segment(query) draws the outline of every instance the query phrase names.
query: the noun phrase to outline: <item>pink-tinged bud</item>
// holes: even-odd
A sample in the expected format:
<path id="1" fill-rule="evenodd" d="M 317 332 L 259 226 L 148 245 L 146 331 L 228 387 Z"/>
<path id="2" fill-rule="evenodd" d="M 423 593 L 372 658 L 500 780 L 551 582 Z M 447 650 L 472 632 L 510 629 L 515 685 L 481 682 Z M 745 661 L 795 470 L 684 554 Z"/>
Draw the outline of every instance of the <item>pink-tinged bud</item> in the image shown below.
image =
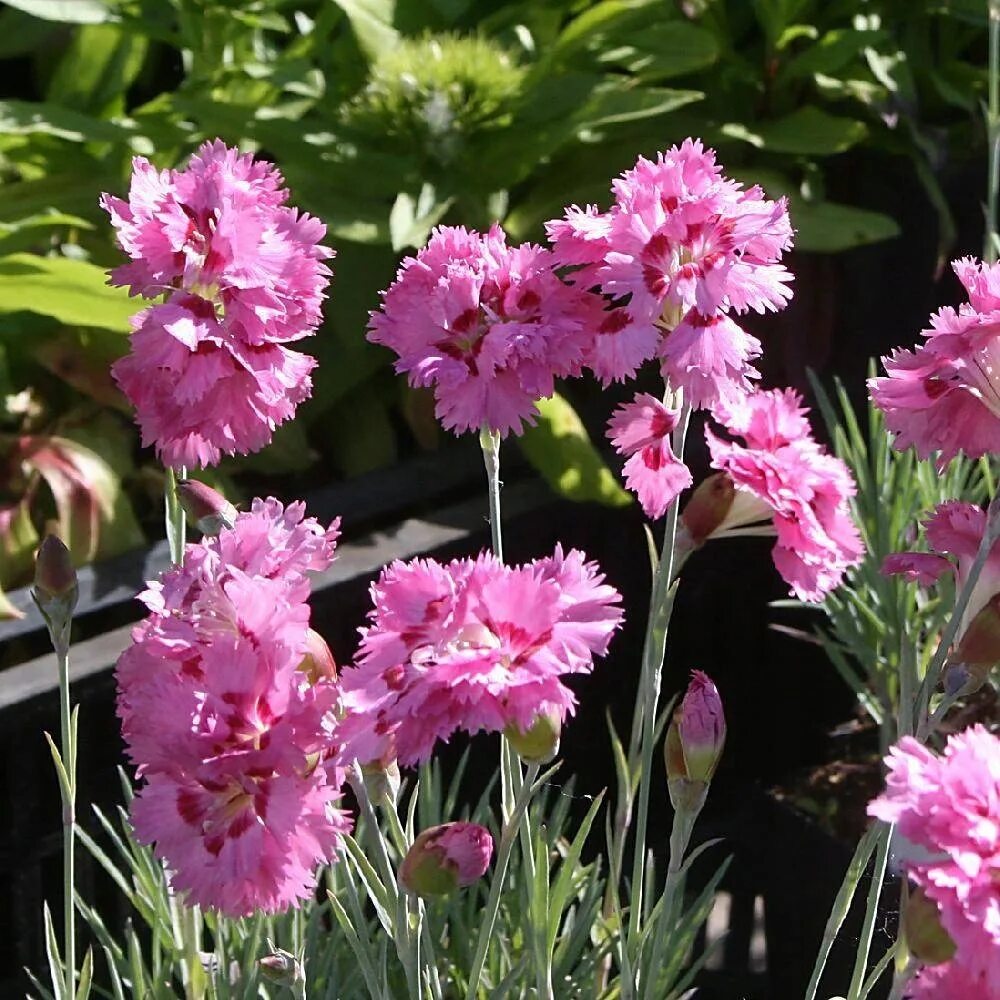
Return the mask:
<path id="1" fill-rule="evenodd" d="M 291 952 L 278 948 L 269 939 L 268 944 L 270 953 L 259 960 L 262 974 L 267 981 L 291 990 L 297 985 L 304 986 L 305 982 L 304 966 Z"/>
<path id="2" fill-rule="evenodd" d="M 911 889 L 903 917 L 904 932 L 907 948 L 920 961 L 930 965 L 939 964 L 950 960 L 956 952 L 955 943 L 941 924 L 938 907 L 932 900 L 928 899 L 920 889 Z"/>
<path id="3" fill-rule="evenodd" d="M 522 732 L 514 723 L 506 727 L 503 734 L 524 762 L 543 764 L 552 760 L 558 752 L 560 744 L 561 728 L 561 721 L 557 712 L 540 713 L 527 730 Z"/>
<path id="4" fill-rule="evenodd" d="M 453 822 L 429 828 L 418 836 L 404 859 L 399 872 L 400 881 L 407 890 L 421 896 L 447 895 L 460 887 L 468 886 L 483 876 L 489 866 L 493 851 L 493 840 L 488 830 L 480 825 L 466 822 Z"/>
<path id="5" fill-rule="evenodd" d="M 693 543 L 698 546 L 708 539 L 723 523 L 733 504 L 736 491 L 731 479 L 720 471 L 709 476 L 699 484 L 685 506 L 681 514 L 681 520 Z"/>
<path id="6" fill-rule="evenodd" d="M 72 598 L 75 607 L 78 590 L 77 575 L 72 563 L 70 551 L 57 535 L 47 534 L 39 548 L 36 557 L 34 588 L 36 599 L 43 598 L 48 600 Z"/>
<path id="7" fill-rule="evenodd" d="M 996 594 L 981 608 L 965 629 L 953 658 L 956 662 L 987 667 L 1000 663 L 1000 594 Z"/>
<path id="8" fill-rule="evenodd" d="M 223 529 L 232 529 L 238 513 L 234 505 L 228 501 L 217 491 L 197 480 L 185 479 L 177 481 L 176 490 L 177 498 L 185 512 L 203 534 L 216 537 Z"/>
<path id="9" fill-rule="evenodd" d="M 726 736 L 726 725 L 721 699 L 715 685 L 705 673 L 696 670 L 692 672 L 691 680 L 680 706 L 675 710 L 667 732 L 664 749 L 668 778 L 707 783 L 712 779 L 722 754 Z"/>
<path id="10" fill-rule="evenodd" d="M 397 762 L 393 760 L 385 764 L 373 762 L 362 765 L 361 769 L 367 795 L 370 801 L 376 806 L 391 805 L 396 802 L 401 783 L 401 778 Z"/>
<path id="11" fill-rule="evenodd" d="M 47 626 L 56 651 L 63 653 L 68 649 L 73 610 L 76 606 L 79 594 L 77 578 L 69 550 L 57 535 L 49 534 L 44 538 L 36 556 L 35 577 L 32 596 Z"/>
<path id="12" fill-rule="evenodd" d="M 331 650 L 323 638 L 314 629 L 308 628 L 306 636 L 306 645 L 299 668 L 307 677 L 311 684 L 315 684 L 321 679 L 335 680 L 337 676 L 337 666 Z"/>

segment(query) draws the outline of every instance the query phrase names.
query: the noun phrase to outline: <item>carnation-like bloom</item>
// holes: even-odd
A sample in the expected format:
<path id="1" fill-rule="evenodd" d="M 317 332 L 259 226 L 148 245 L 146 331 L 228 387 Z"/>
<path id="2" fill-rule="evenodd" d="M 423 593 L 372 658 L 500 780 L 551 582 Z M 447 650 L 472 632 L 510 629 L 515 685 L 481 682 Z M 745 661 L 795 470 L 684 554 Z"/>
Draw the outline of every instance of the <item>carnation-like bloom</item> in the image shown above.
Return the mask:
<path id="1" fill-rule="evenodd" d="M 869 804 L 868 814 L 895 825 L 904 842 L 899 849 L 906 873 L 938 907 L 942 925 L 957 947 L 950 971 L 940 973 L 983 988 L 960 994 L 916 992 L 916 996 L 993 996 L 1000 981 L 1000 740 L 979 724 L 950 737 L 942 755 L 935 754 L 908 736 L 889 751 L 886 792 Z M 929 973 L 927 982 L 933 982 L 937 973 Z"/>
<path id="2" fill-rule="evenodd" d="M 620 455 L 628 456 L 624 468 L 626 486 L 636 494 L 647 516 L 652 519 L 662 517 L 672 501 L 693 482 L 691 473 L 683 462 L 672 450 L 671 435 L 677 423 L 678 411 L 669 409 L 652 395 L 642 393 L 635 396 L 632 402 L 619 407 L 609 421 L 607 434 Z"/>
<path id="3" fill-rule="evenodd" d="M 217 463 L 221 455 L 255 451 L 268 444 L 275 427 L 293 415 L 297 404 L 310 395 L 313 359 L 279 346 L 315 333 L 330 271 L 324 261 L 333 253 L 318 243 L 325 236 L 324 224 L 287 206 L 281 175 L 271 166 L 216 142 L 204 143 L 184 170 L 157 170 L 142 157 L 135 158 L 128 201 L 104 194 L 100 203 L 110 215 L 119 243 L 132 262 L 113 270 L 110 283 L 129 287 L 131 294 L 167 301 L 137 315 L 129 355 L 113 365 L 112 374 L 135 408 L 145 443 L 154 445 L 165 464 L 204 466 Z"/>
<path id="4" fill-rule="evenodd" d="M 113 365 L 114 378 L 134 407 L 144 446 L 154 446 L 161 461 L 168 467 L 205 467 L 217 464 L 223 454 L 247 454 L 267 447 L 276 427 L 294 415 L 297 405 L 310 396 L 314 358 L 273 343 L 250 345 L 233 336 L 231 329 L 218 321 L 212 304 L 195 296 L 177 295 L 168 302 L 140 312 L 134 318 L 130 353 Z"/>
<path id="5" fill-rule="evenodd" d="M 799 600 L 819 601 L 840 583 L 846 570 L 860 561 L 863 549 L 848 504 L 856 489 L 848 468 L 814 441 L 798 394 L 791 390 L 752 393 L 735 411 L 723 415 L 722 422 L 735 440 L 725 440 L 706 427 L 706 437 L 714 466 L 722 473 L 701 483 L 682 513 L 687 536 L 695 544 L 727 534 L 777 534 L 772 556 L 777 569 Z"/>
<path id="6" fill-rule="evenodd" d="M 956 310 L 947 306 L 931 317 L 929 329 L 923 331 L 924 341 L 911 351 L 902 349 L 883 359 L 886 375 L 869 381 L 872 399 L 885 415 L 886 426 L 897 435 L 893 445 L 900 450 L 912 446 L 922 459 L 937 453 L 939 467 L 961 452 L 973 459 L 1000 451 L 1000 264 L 986 265 L 965 257 L 952 264 L 970 299 Z"/>
<path id="7" fill-rule="evenodd" d="M 133 801 L 132 819 L 137 836 L 168 864 L 172 887 L 185 893 L 187 900 L 235 916 L 282 909 L 313 893 L 316 865 L 333 857 L 350 822 L 336 806 L 343 775 L 330 756 L 330 736 L 340 697 L 328 651 L 309 627 L 307 572 L 326 568 L 332 562 L 339 525 L 324 529 L 313 519 L 305 519 L 303 504 L 283 505 L 271 499 L 254 501 L 251 511 L 237 515 L 233 527 L 186 549 L 183 564 L 168 571 L 140 597 L 151 613 L 133 630 L 132 643 L 117 661 L 118 709 L 128 753 L 145 782 Z"/>
<path id="8" fill-rule="evenodd" d="M 579 373 L 585 331 L 594 314 L 586 309 L 586 298 L 566 285 L 553 273 L 552 255 L 548 250 L 529 244 L 509 248 L 503 230 L 496 224 L 484 235 L 458 227 L 438 227 L 418 255 L 404 260 L 394 283 L 383 294 L 382 308 L 372 314 L 369 339 L 397 352 L 396 372 L 406 373 L 412 386 L 434 386 L 437 416 L 445 427 L 457 433 L 486 426 L 499 434 L 517 433 L 537 415 L 536 401 L 554 393 L 554 377 Z"/>
<path id="9" fill-rule="evenodd" d="M 458 887 L 467 887 L 483 876 L 488 868 L 493 852 L 493 838 L 487 829 L 481 825 L 467 822 L 451 822 L 426 829 L 419 834 L 403 860 L 400 871 L 400 881 L 410 891 L 423 896 L 445 895 Z"/>
<path id="10" fill-rule="evenodd" d="M 981 508 L 968 502 L 953 500 L 940 504 L 925 522 L 925 535 L 933 552 L 908 552 L 891 554 L 883 561 L 882 572 L 889 575 L 898 574 L 923 586 L 931 586 L 945 573 L 953 571 L 957 589 L 961 590 L 970 576 L 978 551 L 988 527 L 988 513 Z M 995 542 L 974 585 L 957 632 L 955 659 L 960 662 L 991 664 L 1000 661 L 1000 648 L 997 644 L 997 624 L 1000 619 L 1000 542 Z"/>
<path id="11" fill-rule="evenodd" d="M 388 566 L 371 589 L 374 606 L 363 634 L 356 664 L 343 670 L 341 677 L 345 718 L 336 729 L 342 758 L 412 764 L 427 760 L 437 740 L 446 740 L 455 732 L 501 731 L 513 724 L 526 733 L 540 714 L 552 714 L 562 721 L 575 707 L 575 696 L 560 680 L 563 675 L 591 671 L 594 655 L 603 655 L 622 618 L 619 592 L 605 583 L 595 564 L 586 562 L 582 552 L 556 549 L 553 556 L 517 567 L 506 566 L 488 554 L 443 565 L 428 558 Z"/>
<path id="12" fill-rule="evenodd" d="M 635 166 L 613 182 L 614 205 L 604 214 L 595 206 L 567 208 L 564 218 L 545 224 L 559 264 L 571 268 L 567 280 L 582 288 L 600 290 L 608 308 L 586 349 L 584 361 L 604 382 L 631 377 L 642 362 L 659 355 L 667 378 L 695 406 L 716 406 L 750 390 L 748 379 L 758 376 L 748 362 L 761 352 L 759 343 L 736 325 L 726 313 L 782 309 L 790 297 L 790 274 L 779 261 L 793 240 L 785 200 L 767 201 L 759 187 L 747 189 L 724 177 L 712 150 L 705 150 L 700 141 L 688 139 L 651 160 L 640 157 Z"/>

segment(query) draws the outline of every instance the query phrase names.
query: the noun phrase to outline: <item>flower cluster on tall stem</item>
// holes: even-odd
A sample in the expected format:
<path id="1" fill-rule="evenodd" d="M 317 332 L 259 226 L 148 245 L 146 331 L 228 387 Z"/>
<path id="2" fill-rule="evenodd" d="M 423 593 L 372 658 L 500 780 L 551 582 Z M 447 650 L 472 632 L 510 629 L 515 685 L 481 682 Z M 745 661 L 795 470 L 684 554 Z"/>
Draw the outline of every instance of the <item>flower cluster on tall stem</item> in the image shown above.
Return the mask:
<path id="1" fill-rule="evenodd" d="M 649 160 L 641 156 L 634 167 L 613 182 L 614 205 L 606 213 L 593 206 L 568 208 L 563 218 L 545 224 L 558 262 L 570 270 L 568 280 L 581 289 L 596 289 L 603 297 L 603 311 L 585 348 L 584 363 L 605 383 L 632 377 L 643 362 L 658 357 L 666 380 L 696 408 L 735 403 L 758 374 L 749 362 L 760 353 L 760 343 L 733 322 L 729 312 L 777 310 L 788 302 L 790 274 L 779 261 L 793 237 L 784 200 L 768 201 L 759 187 L 746 188 L 724 177 L 713 152 L 691 138 Z"/>
<path id="2" fill-rule="evenodd" d="M 133 802 L 132 823 L 141 842 L 152 843 L 170 870 L 172 887 L 185 893 L 188 903 L 213 907 L 230 916 L 282 909 L 312 894 L 317 863 L 331 859 L 350 823 L 336 806 L 343 774 L 330 758 L 330 736 L 340 695 L 335 679 L 316 667 L 316 636 L 310 636 L 307 572 L 325 569 L 333 560 L 338 524 L 325 529 L 304 515 L 303 504 L 283 505 L 271 499 L 254 501 L 251 511 L 238 515 L 233 527 L 186 549 L 182 564 L 168 571 L 140 597 L 151 613 L 133 632 L 132 643 L 117 661 L 118 710 L 129 755 L 145 782 Z"/>
<path id="3" fill-rule="evenodd" d="M 158 170 L 142 157 L 135 158 L 128 201 L 106 194 L 100 199 L 117 232 L 118 243 L 132 261 L 112 271 L 111 283 L 128 287 L 131 294 L 159 301 L 134 316 L 129 354 L 114 364 L 111 374 L 135 408 L 144 446 L 154 446 L 164 465 L 174 468 L 216 465 L 223 454 L 246 454 L 267 446 L 276 427 L 293 416 L 298 405 L 310 395 L 313 358 L 284 346 L 315 333 L 330 271 L 324 261 L 333 253 L 319 244 L 326 232 L 323 223 L 286 205 L 288 194 L 276 169 L 215 141 L 203 144 L 184 170 Z"/>

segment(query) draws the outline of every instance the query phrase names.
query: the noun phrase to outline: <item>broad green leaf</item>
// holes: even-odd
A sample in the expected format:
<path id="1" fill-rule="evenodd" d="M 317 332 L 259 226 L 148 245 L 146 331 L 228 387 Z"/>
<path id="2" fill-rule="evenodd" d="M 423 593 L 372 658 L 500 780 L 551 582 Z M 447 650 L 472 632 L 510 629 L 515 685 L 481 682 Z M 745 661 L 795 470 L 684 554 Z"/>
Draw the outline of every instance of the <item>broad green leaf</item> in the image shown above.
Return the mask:
<path id="1" fill-rule="evenodd" d="M 619 44 L 601 53 L 598 58 L 601 63 L 619 65 L 644 82 L 657 81 L 703 69 L 714 64 L 719 56 L 719 45 L 714 35 L 705 29 L 683 21 L 668 23 L 654 23 L 623 37 Z"/>
<path id="2" fill-rule="evenodd" d="M 631 497 L 618 483 L 590 440 L 583 423 L 571 405 L 559 393 L 538 402 L 539 418 L 536 426 L 528 428 L 518 440 L 527 458 L 556 492 L 574 501 L 595 501 L 615 507 L 631 504 Z"/>
<path id="3" fill-rule="evenodd" d="M 779 71 L 778 81 L 795 79 L 818 73 L 835 75 L 863 53 L 866 48 L 880 43 L 885 37 L 885 32 L 879 31 L 848 29 L 837 29 L 826 33 L 815 43 L 797 55 L 787 60 Z"/>
<path id="4" fill-rule="evenodd" d="M 392 23 L 395 4 L 393 0 L 333 0 L 346 14 L 360 47 L 370 61 L 374 61 L 383 52 L 396 46 L 399 41 L 399 35 Z"/>
<path id="5" fill-rule="evenodd" d="M 580 128 L 591 128 L 604 125 L 627 122 L 662 115 L 703 99 L 704 93 L 696 91 L 634 86 L 614 80 L 601 84 L 587 103 L 578 113 L 575 119 Z"/>
<path id="6" fill-rule="evenodd" d="M 59 62 L 49 82 L 46 99 L 54 104 L 98 115 L 108 110 L 119 112 L 124 111 L 125 92 L 142 68 L 148 45 L 147 39 L 135 32 L 127 32 L 112 24 L 85 25 L 75 32 L 67 50 Z"/>
<path id="7" fill-rule="evenodd" d="M 40 19 L 64 23 L 87 24 L 99 24 L 114 18 L 115 2 L 100 0 L 3 0 L 10 6 Z"/>
<path id="8" fill-rule="evenodd" d="M 805 106 L 787 116 L 773 121 L 757 122 L 750 126 L 739 123 L 728 123 L 719 129 L 726 137 L 743 141 L 772 152 L 808 155 L 830 155 L 846 151 L 868 135 L 867 126 L 861 121 L 832 115 L 814 106 Z"/>
<path id="9" fill-rule="evenodd" d="M 54 103 L 12 100 L 0 102 L 0 134 L 9 135 L 43 134 L 74 142 L 88 142 L 92 141 L 119 142 L 129 138 L 129 131 L 121 126 L 108 121 L 92 117 Z"/>
<path id="10" fill-rule="evenodd" d="M 607 35 L 630 28 L 637 23 L 662 13 L 665 5 L 659 0 L 605 0 L 587 8 L 564 29 L 556 41 L 554 52 L 557 57 L 564 57 L 577 50 L 590 47 L 598 48 Z"/>
<path id="11" fill-rule="evenodd" d="M 831 202 L 809 202 L 793 198 L 790 207 L 792 223 L 796 231 L 795 243 L 796 249 L 811 252 L 834 253 L 896 237 L 900 232 L 899 226 L 890 216 L 877 212 Z"/>
<path id="12" fill-rule="evenodd" d="M 397 458 L 396 437 L 385 404 L 371 388 L 363 388 L 344 397 L 331 412 L 329 418 L 331 426 L 352 426 L 352 433 L 332 435 L 329 443 L 334 464 L 347 476 L 356 476 L 391 464 Z"/>
<path id="13" fill-rule="evenodd" d="M 68 325 L 93 326 L 125 332 L 130 329 L 129 318 L 141 308 L 124 290 L 109 287 L 105 270 L 87 262 L 60 257 L 44 257 L 21 253 L 0 258 L 0 313 L 32 312 L 51 317 Z"/>
<path id="14" fill-rule="evenodd" d="M 272 475 L 295 473 L 304 471 L 314 464 L 319 456 L 309 443 L 304 422 L 300 420 L 290 420 L 278 427 L 269 446 L 257 453 L 227 462 L 223 467 L 223 471 L 233 471 L 250 469 Z"/>

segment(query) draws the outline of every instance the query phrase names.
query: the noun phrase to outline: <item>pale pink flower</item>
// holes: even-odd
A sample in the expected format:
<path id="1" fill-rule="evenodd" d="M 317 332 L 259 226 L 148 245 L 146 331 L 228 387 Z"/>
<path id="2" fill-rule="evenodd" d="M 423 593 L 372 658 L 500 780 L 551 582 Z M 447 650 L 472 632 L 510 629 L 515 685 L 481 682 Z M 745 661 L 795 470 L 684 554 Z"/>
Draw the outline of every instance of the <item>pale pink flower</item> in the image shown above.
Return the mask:
<path id="1" fill-rule="evenodd" d="M 692 474 L 671 448 L 671 435 L 677 424 L 678 412 L 668 408 L 650 394 L 641 393 L 635 396 L 632 402 L 620 406 L 609 420 L 607 434 L 620 455 L 628 456 L 624 468 L 626 486 L 637 495 L 645 513 L 651 519 L 661 518 L 675 498 L 692 483 Z"/>
<path id="2" fill-rule="evenodd" d="M 933 753 L 910 737 L 903 737 L 886 758 L 888 770 L 885 794 L 869 803 L 868 814 L 895 825 L 904 842 L 899 852 L 907 874 L 939 908 L 941 923 L 957 947 L 953 961 L 974 982 L 1000 983 L 1000 740 L 980 724 L 949 737 L 942 756 Z"/>
<path id="3" fill-rule="evenodd" d="M 901 450 L 912 445 L 922 459 L 936 453 L 941 467 L 961 451 L 972 459 L 1000 451 L 1000 264 L 986 265 L 965 257 L 952 265 L 971 300 L 956 310 L 947 306 L 931 317 L 929 329 L 923 331 L 924 341 L 913 350 L 898 350 L 883 360 L 887 375 L 869 380 L 872 401 L 884 412 L 887 427 L 897 434 L 893 445 Z"/>
<path id="4" fill-rule="evenodd" d="M 714 519 L 707 537 L 717 537 L 735 529 L 769 524 L 778 538 L 772 554 L 776 568 L 800 600 L 819 601 L 840 583 L 846 570 L 860 561 L 863 549 L 848 503 L 856 488 L 845 463 L 825 452 L 812 438 L 799 395 L 791 390 L 753 393 L 722 421 L 731 435 L 743 437 L 743 442 L 723 440 L 706 427 L 706 437 L 714 466 L 730 480 L 736 490 Z M 697 490 L 689 506 L 696 507 L 700 499 Z M 694 524 L 694 516 L 685 521 Z"/>
<path id="5" fill-rule="evenodd" d="M 315 333 L 330 269 L 322 261 L 333 253 L 318 244 L 325 234 L 323 223 L 286 206 L 287 193 L 275 168 L 215 142 L 203 144 L 186 169 L 158 171 L 141 157 L 134 159 L 132 184 L 128 202 L 105 194 L 100 201 L 110 215 L 120 244 L 133 261 L 112 272 L 112 284 L 128 285 L 132 294 L 168 300 L 135 316 L 129 354 L 114 365 L 112 374 L 136 410 L 145 445 L 154 445 L 165 464 L 203 466 L 217 463 L 223 454 L 249 453 L 267 446 L 276 426 L 293 416 L 298 404 L 310 395 L 314 359 L 280 346 Z"/>
<path id="6" fill-rule="evenodd" d="M 554 393 L 554 377 L 579 373 L 585 329 L 590 317 L 581 294 L 568 287 L 553 273 L 551 252 L 530 244 L 509 248 L 503 230 L 495 224 L 485 236 L 459 227 L 439 227 L 416 257 L 406 257 L 392 286 L 384 292 L 382 308 L 372 314 L 369 339 L 397 352 L 396 372 L 406 373 L 412 386 L 434 386 L 437 417 L 446 428 L 457 433 L 486 426 L 502 435 L 520 432 L 524 422 L 533 423 L 537 413 L 535 402 Z"/>
<path id="7" fill-rule="evenodd" d="M 486 828 L 478 824 L 466 822 L 450 822 L 426 829 L 417 836 L 405 857 L 400 870 L 400 881 L 410 891 L 423 895 L 439 895 L 448 893 L 457 887 L 467 887 L 482 877 L 488 868 L 493 852 L 493 838 Z"/>
<path id="8" fill-rule="evenodd" d="M 552 713 L 562 720 L 574 709 L 575 696 L 561 681 L 561 675 L 591 671 L 594 655 L 602 655 L 622 618 L 617 591 L 605 584 L 596 566 L 574 550 L 564 555 L 560 547 L 552 557 L 517 567 L 504 566 L 490 554 L 442 565 L 432 560 L 392 563 L 372 588 L 371 625 L 364 630 L 356 664 L 343 670 L 341 680 L 346 717 L 336 730 L 343 758 L 411 764 L 428 759 L 437 740 L 446 740 L 456 731 L 502 731 L 511 723 L 526 732 L 539 714 Z"/>
<path id="9" fill-rule="evenodd" d="M 270 342 L 252 346 L 232 337 L 231 330 L 219 322 L 210 303 L 195 297 L 178 295 L 164 304 L 151 307 L 135 316 L 130 353 L 113 364 L 112 375 L 134 407 L 144 446 L 154 446 L 161 461 L 169 467 L 204 467 L 217 464 L 223 454 L 246 454 L 267 447 L 276 427 L 294 416 L 297 405 L 310 396 L 313 358 Z"/>
<path id="10" fill-rule="evenodd" d="M 650 160 L 642 158 L 612 184 L 615 202 L 606 214 L 594 206 L 568 208 L 563 219 L 545 224 L 559 264 L 571 268 L 566 279 L 582 289 L 596 289 L 606 297 L 609 311 L 585 352 L 585 362 L 604 382 L 631 377 L 641 363 L 660 353 L 667 374 L 691 393 L 698 405 L 712 406 L 748 389 L 747 380 L 758 376 L 748 361 L 759 352 L 759 344 L 724 316 L 725 312 L 782 309 L 789 299 L 791 274 L 778 261 L 793 239 L 785 201 L 767 201 L 758 187 L 747 189 L 723 176 L 712 151 L 689 139 Z"/>
<path id="11" fill-rule="evenodd" d="M 313 892 L 316 865 L 332 858 L 350 822 L 335 806 L 343 776 L 330 757 L 332 728 L 340 693 L 332 673 L 314 670 L 317 644 L 309 629 L 309 571 L 322 571 L 332 562 L 339 525 L 323 528 L 296 503 L 287 509 L 271 499 L 254 501 L 251 511 L 237 515 L 233 527 L 186 549 L 182 564 L 166 572 L 141 597 L 151 613 L 133 630 L 132 643 L 117 661 L 118 709 L 128 753 L 145 783 L 133 802 L 133 820 L 137 835 L 167 863 L 173 887 L 186 893 L 189 902 L 214 907 L 233 916 L 284 908 Z"/>

